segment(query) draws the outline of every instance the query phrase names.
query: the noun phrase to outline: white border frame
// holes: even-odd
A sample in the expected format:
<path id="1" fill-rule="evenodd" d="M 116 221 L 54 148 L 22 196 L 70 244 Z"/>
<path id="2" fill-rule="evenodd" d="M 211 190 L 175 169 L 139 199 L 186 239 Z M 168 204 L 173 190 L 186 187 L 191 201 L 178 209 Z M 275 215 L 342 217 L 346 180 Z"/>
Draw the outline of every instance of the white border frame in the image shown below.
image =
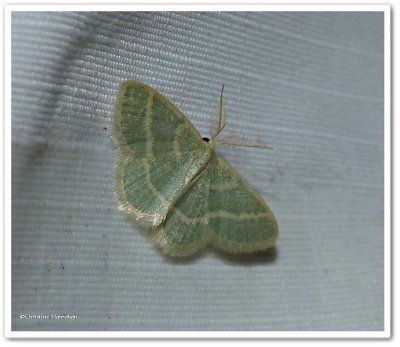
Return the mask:
<path id="1" fill-rule="evenodd" d="M 5 336 L 9 338 L 155 338 L 288 338 L 385 338 L 391 337 L 391 30 L 391 9 L 389 5 L 272 5 L 256 4 L 252 5 L 240 4 L 170 4 L 151 3 L 151 4 L 119 5 L 112 4 L 108 5 L 79 5 L 75 4 L 65 5 L 49 5 L 45 4 L 31 5 L 6 5 L 4 15 L 4 52 L 4 89 L 5 123 L 4 141 L 5 145 L 4 158 L 5 171 L 4 190 L 5 194 L 4 203 L 5 230 L 4 239 L 4 288 L 5 292 L 4 301 L 4 308 Z M 11 149 L 11 67 L 11 12 L 26 11 L 118 11 L 124 11 L 229 11 L 349 11 L 380 11 L 384 12 L 384 131 L 384 170 L 385 174 L 384 199 L 385 208 L 384 212 L 385 236 L 384 246 L 385 250 L 384 293 L 384 331 L 282 331 L 278 332 L 258 331 L 251 332 L 179 331 L 118 331 L 112 332 L 94 331 L 11 331 L 11 203 Z"/>

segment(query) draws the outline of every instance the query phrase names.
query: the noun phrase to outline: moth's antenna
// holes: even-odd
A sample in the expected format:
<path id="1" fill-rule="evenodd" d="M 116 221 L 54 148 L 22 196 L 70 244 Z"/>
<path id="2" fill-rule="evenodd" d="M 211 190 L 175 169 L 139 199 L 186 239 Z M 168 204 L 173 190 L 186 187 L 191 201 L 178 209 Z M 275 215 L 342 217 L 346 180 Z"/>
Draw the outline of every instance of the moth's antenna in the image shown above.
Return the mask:
<path id="1" fill-rule="evenodd" d="M 215 139 L 218 135 L 225 128 L 226 122 L 226 114 L 224 108 L 223 96 L 224 88 L 224 83 L 222 86 L 219 103 L 214 119 L 211 131 L 211 139 Z"/>
<path id="2" fill-rule="evenodd" d="M 258 140 L 254 141 L 249 140 L 242 136 L 238 135 L 229 135 L 215 142 L 216 145 L 226 145 L 231 146 L 250 147 L 259 148 L 270 149 L 277 151 L 274 148 L 267 145 L 261 141 Z"/>
<path id="3" fill-rule="evenodd" d="M 222 86 L 220 97 L 219 104 L 217 108 L 212 126 L 211 133 L 211 138 L 216 146 L 223 145 L 234 146 L 259 148 L 276 150 L 272 147 L 268 146 L 264 143 L 258 140 L 254 141 L 249 140 L 242 136 L 238 135 L 230 135 L 226 136 L 222 139 L 216 140 L 215 139 L 222 131 L 225 127 L 226 123 L 226 114 L 224 108 L 223 91 L 224 93 L 224 83 Z"/>

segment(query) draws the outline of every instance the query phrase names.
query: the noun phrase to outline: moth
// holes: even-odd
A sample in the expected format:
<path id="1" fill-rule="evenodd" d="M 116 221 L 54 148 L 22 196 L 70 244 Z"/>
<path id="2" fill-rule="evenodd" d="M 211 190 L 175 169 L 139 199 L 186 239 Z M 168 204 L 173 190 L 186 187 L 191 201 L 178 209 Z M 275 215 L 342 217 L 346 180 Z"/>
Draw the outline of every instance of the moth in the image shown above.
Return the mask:
<path id="1" fill-rule="evenodd" d="M 114 172 L 114 180 L 117 200 L 122 211 L 133 218 L 139 228 L 147 233 L 164 253 L 176 257 L 190 256 L 210 244 L 217 248 L 232 254 L 245 253 L 264 250 L 274 246 L 278 237 L 278 227 L 275 217 L 261 196 L 223 159 L 217 156 L 216 147 L 226 144 L 239 146 L 266 147 L 258 142 L 251 143 L 240 138 L 230 137 L 219 139 L 219 135 L 225 127 L 226 121 L 222 89 L 217 113 L 212 128 L 210 137 L 202 137 L 183 113 L 155 89 L 139 81 L 125 81 L 120 87 L 117 98 L 116 110 L 114 115 L 112 135 L 118 149 L 118 157 Z"/>

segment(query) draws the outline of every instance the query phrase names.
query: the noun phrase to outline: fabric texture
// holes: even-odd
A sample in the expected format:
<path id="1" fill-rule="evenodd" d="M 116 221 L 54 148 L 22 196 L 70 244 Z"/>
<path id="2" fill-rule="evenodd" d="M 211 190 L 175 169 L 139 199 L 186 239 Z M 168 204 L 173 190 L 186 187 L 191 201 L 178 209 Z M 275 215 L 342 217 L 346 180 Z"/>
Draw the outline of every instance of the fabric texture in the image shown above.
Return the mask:
<path id="1" fill-rule="evenodd" d="M 384 330 L 384 246 L 384 164 L 383 13 L 377 12 L 60 12 L 13 12 L 12 17 L 12 330 L 19 330 L 330 330 Z M 264 197 L 276 216 L 280 230 L 277 248 L 265 254 L 235 257 L 208 250 L 193 258 L 178 261 L 161 256 L 153 246 L 119 211 L 114 197 L 113 172 L 116 155 L 109 131 L 119 84 L 128 79 L 139 80 L 151 85 L 175 104 L 191 121 L 204 136 L 208 135 L 223 83 L 227 118 L 224 134 L 239 134 L 250 139 L 261 139 L 277 151 L 225 147 L 218 150 Z M 26 315 L 69 315 L 78 319 L 22 319 Z"/>

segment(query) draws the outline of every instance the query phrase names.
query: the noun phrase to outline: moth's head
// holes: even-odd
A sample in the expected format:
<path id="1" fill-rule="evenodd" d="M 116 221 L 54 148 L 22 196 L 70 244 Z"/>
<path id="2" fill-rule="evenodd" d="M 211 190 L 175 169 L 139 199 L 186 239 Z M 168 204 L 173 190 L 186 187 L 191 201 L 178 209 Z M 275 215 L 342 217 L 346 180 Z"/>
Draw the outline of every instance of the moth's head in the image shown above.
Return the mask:
<path id="1" fill-rule="evenodd" d="M 211 138 L 207 137 L 203 137 L 202 139 L 207 145 L 208 146 L 211 148 L 215 149 L 215 148 L 217 145 L 217 141 L 215 141 Z"/>

